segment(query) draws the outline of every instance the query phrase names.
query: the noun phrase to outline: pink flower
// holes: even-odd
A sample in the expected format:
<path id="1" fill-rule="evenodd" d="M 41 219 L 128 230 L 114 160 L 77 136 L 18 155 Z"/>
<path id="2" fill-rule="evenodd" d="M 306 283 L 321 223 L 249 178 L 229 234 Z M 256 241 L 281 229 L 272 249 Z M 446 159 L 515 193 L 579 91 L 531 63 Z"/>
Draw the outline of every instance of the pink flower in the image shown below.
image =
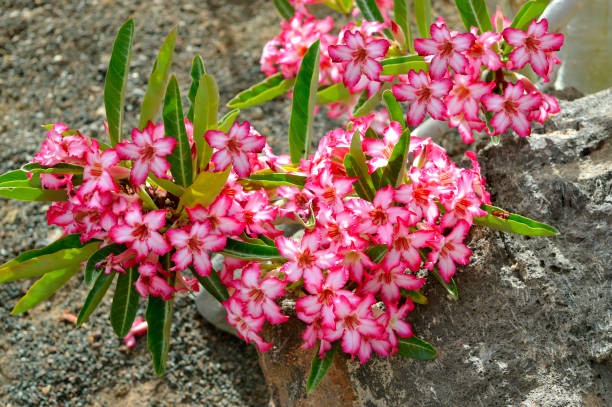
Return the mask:
<path id="1" fill-rule="evenodd" d="M 344 208 L 343 198 L 352 192 L 352 185 L 356 180 L 355 178 L 335 177 L 330 170 L 323 170 L 313 179 L 309 179 L 304 188 L 310 189 L 317 197 L 319 203 L 337 212 L 342 212 Z"/>
<path id="2" fill-rule="evenodd" d="M 448 96 L 445 97 L 444 101 L 447 107 L 449 115 L 453 116 L 462 113 L 466 119 L 475 121 L 479 120 L 478 115 L 479 105 L 478 103 L 483 95 L 490 93 L 495 86 L 495 82 L 487 83 L 475 81 L 470 75 L 460 75 L 456 74 L 453 79 L 454 85 Z"/>
<path id="3" fill-rule="evenodd" d="M 376 60 L 385 57 L 390 45 L 388 41 L 384 39 L 367 39 L 361 31 L 352 32 L 347 30 L 344 34 L 343 39 L 344 44 L 329 46 L 328 51 L 333 62 L 337 62 L 346 63 L 344 70 L 344 84 L 351 90 L 356 86 L 364 74 L 370 80 L 377 81 L 382 70 L 382 65 Z"/>
<path id="4" fill-rule="evenodd" d="M 172 153 L 177 143 L 176 140 L 170 137 L 164 137 L 164 124 L 154 125 L 150 120 L 148 124 L 141 133 L 136 127 L 132 131 L 132 137 L 133 143 L 127 142 L 118 143 L 116 149 L 121 159 L 128 160 L 133 160 L 130 180 L 133 185 L 140 185 L 144 183 L 151 170 L 157 177 L 169 179 L 168 171 L 170 167 L 169 163 L 164 157 Z"/>
<path id="5" fill-rule="evenodd" d="M 123 338 L 125 345 L 129 348 L 135 347 L 136 342 L 136 337 L 143 336 L 146 332 L 148 328 L 148 324 L 142 317 L 138 317 L 134 321 L 130 330 L 127 335 Z"/>
<path id="6" fill-rule="evenodd" d="M 452 227 L 460 220 L 465 220 L 470 227 L 473 223 L 473 217 L 487 216 L 487 212 L 481 209 L 480 206 L 482 203 L 481 199 L 474 194 L 473 181 L 474 175 L 469 172 L 463 172 L 460 178 L 456 180 L 457 187 L 457 191 L 448 199 L 443 200 L 443 204 L 447 212 L 442 218 L 440 224 L 441 228 L 448 228 Z"/>
<path id="7" fill-rule="evenodd" d="M 516 48 L 509 54 L 510 64 L 509 68 L 517 70 L 522 68 L 529 61 L 533 69 L 536 73 L 544 78 L 547 83 L 548 79 L 549 70 L 549 59 L 546 53 L 553 51 L 558 51 L 562 45 L 564 40 L 563 34 L 547 33 L 548 23 L 546 19 L 539 21 L 534 20 L 529 26 L 527 32 L 514 28 L 505 28 L 502 34 L 506 41 Z"/>
<path id="8" fill-rule="evenodd" d="M 275 324 L 284 322 L 289 318 L 280 312 L 280 308 L 273 300 L 284 295 L 285 293 L 284 289 L 287 283 L 276 278 L 272 277 L 259 281 L 261 273 L 261 269 L 258 263 L 251 263 L 248 267 L 243 268 L 240 281 L 235 279 L 232 285 L 236 290 L 233 295 L 246 305 L 246 310 L 250 316 L 257 318 L 263 315 L 270 323 Z"/>
<path id="9" fill-rule="evenodd" d="M 393 121 L 391 121 L 388 127 L 383 130 L 383 138 L 382 140 L 375 138 L 366 138 L 362 140 L 362 142 L 364 153 L 373 158 L 367 161 L 369 168 L 369 172 L 372 173 L 377 169 L 386 167 L 391 156 L 393 149 L 400 139 L 402 131 L 400 123 Z"/>
<path id="10" fill-rule="evenodd" d="M 175 266 L 171 270 L 184 270 L 188 265 L 193 263 L 195 269 L 198 274 L 202 276 L 206 276 L 210 275 L 212 267 L 207 251 L 219 251 L 226 245 L 226 235 L 210 234 L 210 226 L 206 223 L 195 223 L 188 227 L 181 229 L 170 229 L 165 233 L 171 245 L 178 249 L 172 256 Z"/>
<path id="11" fill-rule="evenodd" d="M 404 272 L 405 268 L 405 264 L 399 263 L 394 266 L 389 268 L 384 265 L 376 270 L 374 274 L 362 287 L 364 292 L 375 294 L 379 292 L 384 303 L 389 304 L 397 302 L 401 296 L 399 288 L 403 288 L 409 290 L 416 290 L 422 287 L 425 281 L 424 278 L 418 278 L 412 274 L 408 274 Z"/>
<path id="12" fill-rule="evenodd" d="M 263 234 L 269 237 L 274 237 L 283 233 L 275 229 L 271 222 L 276 219 L 278 208 L 270 205 L 269 200 L 266 194 L 263 190 L 257 190 L 248 194 L 247 201 L 243 203 L 242 214 L 242 219 L 244 222 L 244 228 L 246 233 L 251 236 L 255 236 L 258 234 Z M 231 216 L 240 216 L 238 213 Z"/>
<path id="13" fill-rule="evenodd" d="M 415 49 L 419 55 L 434 55 L 430 67 L 429 71 L 433 79 L 441 79 L 446 75 L 448 66 L 452 67 L 455 73 L 466 74 L 467 59 L 462 53 L 470 49 L 475 39 L 471 33 L 457 34 L 453 36 L 447 28 L 445 24 L 438 25 L 432 24 L 430 30 L 432 39 L 415 39 L 414 43 Z"/>
<path id="14" fill-rule="evenodd" d="M 312 192 L 305 188 L 301 190 L 299 188 L 291 186 L 281 186 L 277 188 L 277 196 L 284 198 L 286 200 L 281 210 L 285 216 L 299 216 L 303 218 L 307 217 L 309 215 L 312 202 L 315 196 Z"/>
<path id="15" fill-rule="evenodd" d="M 451 277 L 455 274 L 456 268 L 455 263 L 461 264 L 465 265 L 469 263 L 469 258 L 472 252 L 463 242 L 470 228 L 469 224 L 463 220 L 459 220 L 453 230 L 447 236 L 439 235 L 438 238 L 429 242 L 435 248 L 429 255 L 429 261 L 433 264 L 438 263 L 438 268 L 443 279 L 448 283 Z"/>
<path id="16" fill-rule="evenodd" d="M 409 175 L 413 184 L 402 184 L 395 194 L 395 201 L 406 204 L 408 209 L 415 215 L 410 218 L 410 225 L 415 223 L 424 217 L 428 224 L 434 224 L 439 215 L 439 210 L 435 201 L 437 187 L 423 183 L 420 179 L 422 172 L 419 168 L 413 167 Z"/>
<path id="17" fill-rule="evenodd" d="M 251 165 L 246 151 L 254 153 L 261 152 L 265 145 L 265 138 L 257 133 L 250 131 L 251 127 L 248 121 L 239 124 L 237 122 L 233 124 L 228 134 L 215 130 L 208 130 L 204 136 L 211 147 L 215 147 L 218 151 L 214 153 L 211 160 L 215 166 L 215 171 L 222 171 L 226 169 L 228 165 L 233 164 L 234 171 L 241 177 L 248 177 L 251 172 Z"/>
<path id="18" fill-rule="evenodd" d="M 388 341 L 394 349 L 393 354 L 397 351 L 398 340 L 397 336 L 404 338 L 412 336 L 412 330 L 410 324 L 404 320 L 408 312 L 414 309 L 414 305 L 409 298 L 404 305 L 398 308 L 396 304 L 391 303 L 385 304 L 385 313 L 378 318 L 378 322 L 383 326 L 386 327 L 385 330 L 388 336 Z"/>
<path id="19" fill-rule="evenodd" d="M 383 261 L 383 265 L 388 269 L 393 267 L 405 261 L 411 271 L 419 271 L 422 260 L 419 251 L 416 249 L 426 247 L 430 239 L 434 238 L 434 233 L 429 231 L 419 231 L 411 232 L 407 222 L 399 220 L 399 222 L 388 252 Z"/>
<path id="20" fill-rule="evenodd" d="M 196 222 L 205 223 L 209 225 L 210 233 L 214 233 L 224 235 L 239 235 L 242 231 L 244 227 L 243 222 L 238 218 L 241 218 L 240 214 L 232 210 L 233 201 L 228 195 L 220 195 L 211 205 L 206 208 L 198 205 L 193 208 L 185 207 L 191 221 Z"/>
<path id="21" fill-rule="evenodd" d="M 470 32 L 475 36 L 475 40 L 469 49 L 465 54 L 470 62 L 470 69 L 475 75 L 479 75 L 481 66 L 485 66 L 493 71 L 500 69 L 505 66 L 504 65 L 499 56 L 492 48 L 494 45 L 499 43 L 502 37 L 501 34 L 493 32 L 485 32 L 478 37 L 478 30 L 473 26 Z"/>
<path id="22" fill-rule="evenodd" d="M 359 230 L 363 233 L 367 233 L 371 236 L 376 235 L 374 239 L 377 243 L 390 244 L 393 238 L 394 226 L 400 218 L 408 217 L 410 214 L 405 208 L 392 205 L 394 198 L 394 190 L 390 185 L 377 191 L 372 204 L 367 203 L 368 212 L 362 214 Z"/>
<path id="23" fill-rule="evenodd" d="M 358 249 L 354 246 L 339 249 L 339 254 L 341 257 L 342 264 L 349 274 L 349 279 L 361 285 L 362 281 L 365 268 L 375 268 L 376 264 L 360 249 Z"/>
<path id="24" fill-rule="evenodd" d="M 262 352 L 266 351 L 273 347 L 273 344 L 264 342 L 262 338 L 256 333 L 261 332 L 265 319 L 263 315 L 257 318 L 253 317 L 244 311 L 244 306 L 237 298 L 231 297 L 226 301 L 221 304 L 226 308 L 227 312 L 226 318 L 229 324 L 236 328 L 238 332 L 238 335 L 248 343 L 252 341 L 257 345 L 259 351 Z"/>
<path id="25" fill-rule="evenodd" d="M 510 126 L 519 136 L 524 137 L 529 136 L 531 131 L 531 126 L 527 116 L 531 110 L 537 109 L 541 102 L 541 98 L 537 92 L 532 92 L 528 94 L 524 94 L 524 88 L 522 82 L 518 81 L 515 85 L 509 83 L 502 96 L 495 94 L 487 94 L 482 97 L 482 102 L 486 109 L 493 112 L 497 112 L 491 120 L 491 124 L 495 130 L 494 134 L 501 134 Z"/>
<path id="26" fill-rule="evenodd" d="M 175 289 L 167 283 L 166 279 L 159 275 L 165 271 L 158 262 L 148 261 L 141 264 L 138 269 L 139 277 L 134 283 L 135 289 L 141 296 L 145 298 L 150 295 L 160 297 L 165 301 L 171 299 Z"/>
<path id="27" fill-rule="evenodd" d="M 165 223 L 166 210 L 158 210 L 152 211 L 143 216 L 139 206 L 135 205 L 125 214 L 124 219 L 126 223 L 114 226 L 109 230 L 109 235 L 114 242 L 119 243 L 124 243 L 136 252 L 138 259 L 145 258 L 151 252 L 160 255 L 167 253 L 171 248 L 162 236 L 157 230 L 163 227 Z"/>
<path id="28" fill-rule="evenodd" d="M 318 284 L 308 286 L 307 291 L 311 294 L 298 299 L 296 303 L 296 310 L 299 318 L 307 322 L 309 318 L 304 316 L 321 316 L 321 325 L 326 328 L 335 329 L 334 299 L 340 295 L 350 298 L 354 297 L 354 293 L 342 289 L 348 280 L 344 270 L 339 269 L 328 273 L 324 283 L 322 281 Z"/>
<path id="29" fill-rule="evenodd" d="M 367 294 L 361 301 L 354 305 L 344 296 L 340 296 L 335 299 L 334 303 L 336 318 L 336 329 L 328 332 L 325 338 L 330 341 L 334 341 L 342 338 L 341 346 L 344 351 L 352 355 L 356 354 L 362 345 L 362 337 L 367 336 L 375 338 L 379 338 L 383 335 L 382 328 L 375 320 L 372 315 L 371 306 L 377 301 L 372 294 Z"/>
<path id="30" fill-rule="evenodd" d="M 453 116 L 449 117 L 449 127 L 453 128 L 457 128 L 464 143 L 474 143 L 473 130 L 482 131 L 486 124 L 481 119 L 475 120 L 471 120 L 467 119 L 463 113 Z"/>
<path id="31" fill-rule="evenodd" d="M 86 156 L 86 163 L 83 174 L 84 183 L 79 187 L 78 192 L 81 197 L 96 190 L 103 192 L 106 191 L 116 191 L 119 189 L 113 178 L 111 173 L 111 169 L 118 164 L 120 160 L 116 151 L 112 149 L 108 149 L 101 154 L 99 151 L 93 152 L 88 152 Z"/>
<path id="32" fill-rule="evenodd" d="M 412 101 L 407 114 L 408 125 L 415 126 L 421 123 L 425 116 L 426 110 L 434 119 L 441 120 L 445 120 L 447 115 L 446 107 L 440 99 L 447 95 L 452 86 L 452 82 L 448 79 L 430 79 L 429 75 L 422 71 L 418 73 L 414 71 L 410 71 L 408 75 L 409 79 L 409 84 L 399 84 L 393 85 L 392 90 L 394 95 L 398 101 Z"/>
<path id="33" fill-rule="evenodd" d="M 276 243 L 279 253 L 290 260 L 281 267 L 280 271 L 285 273 L 287 281 L 294 282 L 299 280 L 303 276 L 306 287 L 319 287 L 323 280 L 323 275 L 321 269 L 325 269 L 335 265 L 336 257 L 332 252 L 319 250 L 319 246 L 321 239 L 320 233 L 316 229 L 312 232 L 304 234 L 300 243 L 290 239 L 281 236 L 276 239 Z"/>

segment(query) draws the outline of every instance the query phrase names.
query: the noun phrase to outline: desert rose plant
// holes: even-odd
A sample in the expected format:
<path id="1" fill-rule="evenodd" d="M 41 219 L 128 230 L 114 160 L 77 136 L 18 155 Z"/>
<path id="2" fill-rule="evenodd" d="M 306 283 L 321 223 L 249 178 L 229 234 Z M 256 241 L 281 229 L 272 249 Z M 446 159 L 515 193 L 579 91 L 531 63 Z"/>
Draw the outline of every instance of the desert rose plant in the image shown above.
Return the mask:
<path id="1" fill-rule="evenodd" d="M 121 27 L 114 44 L 104 90 L 108 145 L 59 123 L 46 126 L 46 139 L 30 164 L 0 176 L 0 197 L 52 203 L 47 213 L 48 223 L 62 228 L 66 235 L 46 247 L 29 251 L 0 266 L 0 282 L 39 277 L 11 313 L 20 314 L 42 302 L 84 268 L 84 281 L 91 289 L 76 320 L 79 327 L 90 317 L 116 278 L 110 314 L 112 329 L 130 345 L 148 328 L 147 341 L 157 375 L 165 373 L 174 297 L 181 292 L 209 291 L 227 309 L 227 320 L 245 341 L 254 343 L 262 353 L 275 345 L 262 339 L 263 325 L 287 322 L 279 304 L 283 298 L 294 300 L 297 317 L 304 323 L 303 348 L 317 348 L 306 390 L 312 391 L 324 376 L 338 349 L 364 363 L 374 354 L 434 359 L 435 348 L 413 334 L 406 315 L 428 299 L 419 291 L 430 278 L 439 281 L 453 298 L 459 298 L 454 276 L 457 265 L 469 264 L 471 253 L 465 238 L 474 224 L 506 232 L 537 236 L 556 236 L 555 228 L 492 206 L 475 154 L 467 153 L 473 168 L 459 168 L 431 138 L 411 137 L 411 129 L 428 115 L 458 128 L 465 142 L 473 142 L 472 131 L 484 129 L 495 137 L 510 127 L 520 136 L 530 135 L 530 120 L 542 121 L 559 110 L 557 103 L 516 70 L 528 64 L 546 81 L 563 37 L 546 33 L 546 21 L 536 22 L 544 1 L 527 2 L 512 23 L 497 15 L 490 19 L 483 1 L 456 1 L 469 33 L 449 31 L 442 19 L 430 25 L 428 1 L 414 1 L 420 39 L 412 40 L 406 1 L 355 1 L 326 1 L 329 6 L 356 19 L 333 34 L 333 19 L 317 20 L 308 14 L 307 1 L 277 1 L 284 31 L 265 46 L 261 66 L 269 78 L 229 101 L 230 112 L 218 120 L 219 93 L 214 78 L 206 73 L 201 57 L 193 58 L 188 110 L 183 109 L 177 80 L 170 72 L 177 31 L 172 31 L 160 48 L 142 104 L 139 125 L 128 135 L 123 134 L 124 99 L 134 32 L 132 19 Z M 271 99 L 291 90 L 293 101 L 289 130 L 290 155 L 275 155 L 263 136 L 246 121 L 238 121 L 240 110 Z M 312 152 L 312 122 L 319 104 L 330 104 L 329 114 L 350 113 L 347 125 L 325 134 Z M 303 232 L 299 238 L 283 235 L 283 224 L 299 224 Z M 145 321 L 136 317 L 139 301 L 147 301 Z M 384 99 L 388 115 L 370 112 Z M 223 256 L 222 268 L 213 268 L 212 256 Z M 409 102 L 406 118 L 398 101 Z"/>

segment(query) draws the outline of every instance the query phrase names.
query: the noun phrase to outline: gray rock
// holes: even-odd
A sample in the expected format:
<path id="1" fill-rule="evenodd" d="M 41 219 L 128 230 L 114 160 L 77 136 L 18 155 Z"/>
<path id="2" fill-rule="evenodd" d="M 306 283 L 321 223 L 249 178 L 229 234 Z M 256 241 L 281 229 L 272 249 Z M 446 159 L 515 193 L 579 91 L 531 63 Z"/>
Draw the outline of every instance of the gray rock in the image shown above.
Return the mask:
<path id="1" fill-rule="evenodd" d="M 612 218 L 612 89 L 574 101 L 561 103 L 562 113 L 535 129 L 532 137 L 523 139 L 507 135 L 499 146 L 488 145 L 480 151 L 479 157 L 494 204 L 507 210 L 554 225 L 562 234 L 553 238 L 511 235 L 480 228 L 472 228 L 469 245 L 474 252 L 470 266 L 459 268 L 456 280 L 460 295 L 459 301 L 451 301 L 434 279 L 423 290 L 430 304 L 418 307 L 409 317 L 416 335 L 428 341 L 438 349 L 436 361 L 416 361 L 397 356 L 388 358 L 375 357 L 364 365 L 336 356 L 330 380 L 320 383 L 330 405 L 371 406 L 417 405 L 422 406 L 611 406 L 612 402 L 612 236 L 610 225 Z M 318 401 L 305 395 L 302 386 L 289 386 L 297 381 L 304 383 L 308 375 L 310 353 L 299 357 L 290 350 L 302 343 L 298 335 L 270 330 L 265 338 L 279 345 L 260 356 L 260 364 L 268 382 L 273 406 L 316 406 Z M 284 384 L 269 368 L 289 365 Z M 348 377 L 353 390 L 352 396 L 336 389 Z"/>

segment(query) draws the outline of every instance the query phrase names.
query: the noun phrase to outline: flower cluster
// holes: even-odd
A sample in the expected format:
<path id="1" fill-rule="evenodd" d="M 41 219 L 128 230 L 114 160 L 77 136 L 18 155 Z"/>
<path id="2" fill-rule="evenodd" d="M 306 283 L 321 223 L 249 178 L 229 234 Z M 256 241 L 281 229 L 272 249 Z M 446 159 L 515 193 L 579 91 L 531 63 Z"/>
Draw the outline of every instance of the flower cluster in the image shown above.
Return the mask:
<path id="1" fill-rule="evenodd" d="M 406 47 L 397 38 L 404 38 L 400 28 L 389 18 L 392 2 L 380 1 L 379 6 L 386 18 L 386 23 L 361 21 L 357 24 L 351 22 L 341 28 L 337 37 L 329 33 L 333 25 L 331 18 L 317 22 L 311 15 L 300 30 L 303 14 L 298 14 L 288 22 L 282 21 L 283 32 L 265 46 L 261 62 L 263 71 L 269 75 L 276 73 L 278 65 L 286 78 L 297 74 L 296 53 L 303 55 L 307 47 L 317 39 L 322 37 L 320 85 L 343 83 L 351 95 L 329 104 L 329 113 L 333 118 L 350 112 L 357 102 L 357 92 L 365 91 L 368 98 L 380 90 L 383 83 L 389 83 L 397 100 L 410 103 L 406 119 L 410 126 L 419 126 L 428 113 L 433 119 L 447 121 L 450 127 L 457 128 L 464 142 L 472 144 L 474 131 L 485 131 L 492 136 L 500 135 L 510 127 L 522 138 L 531 134 L 531 121 L 543 122 L 548 116 L 559 112 L 558 103 L 553 97 L 539 91 L 529 79 L 518 72 L 528 64 L 546 83 L 555 65 L 560 63 L 556 55 L 563 42 L 563 34 L 547 33 L 547 20 L 533 21 L 525 31 L 510 27 L 510 22 L 499 12 L 491 18 L 498 31 L 481 32 L 473 26 L 469 33 L 461 33 L 447 29 L 444 19 L 440 18 L 430 27 L 431 37 L 414 40 L 415 51 L 430 65 L 427 71 L 412 71 L 396 75 L 383 75 L 381 61 L 386 58 L 399 56 L 397 51 Z M 394 34 L 394 41 L 384 37 L 381 32 L 389 26 Z M 299 9 L 306 13 L 306 2 L 302 2 Z"/>

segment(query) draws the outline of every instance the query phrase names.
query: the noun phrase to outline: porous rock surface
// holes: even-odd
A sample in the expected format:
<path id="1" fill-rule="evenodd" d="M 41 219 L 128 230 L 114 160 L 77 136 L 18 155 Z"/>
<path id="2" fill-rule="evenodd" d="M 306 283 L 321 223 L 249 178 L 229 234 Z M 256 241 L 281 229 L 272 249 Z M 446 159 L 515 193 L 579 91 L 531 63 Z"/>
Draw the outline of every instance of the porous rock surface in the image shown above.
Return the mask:
<path id="1" fill-rule="evenodd" d="M 479 152 L 479 158 L 494 205 L 554 225 L 561 233 L 555 237 L 529 237 L 506 234 L 475 227 L 469 238 L 473 253 L 471 265 L 459 268 L 456 279 L 460 295 L 459 301 L 450 300 L 434 279 L 424 289 L 429 305 L 418 305 L 409 317 L 416 335 L 432 343 L 439 353 L 435 361 L 410 360 L 397 356 L 389 358 L 375 357 L 365 365 L 337 356 L 329 378 L 324 379 L 315 395 L 306 397 L 304 390 L 312 353 L 294 351 L 301 343 L 298 326 L 268 329 L 266 340 L 274 340 L 277 347 L 259 357 L 269 387 L 273 406 L 337 405 L 350 406 L 575 406 L 608 406 L 612 405 L 612 215 L 612 88 L 571 102 L 561 102 L 562 113 L 535 129 L 531 138 L 504 137 L 500 146 L 487 146 Z"/>

